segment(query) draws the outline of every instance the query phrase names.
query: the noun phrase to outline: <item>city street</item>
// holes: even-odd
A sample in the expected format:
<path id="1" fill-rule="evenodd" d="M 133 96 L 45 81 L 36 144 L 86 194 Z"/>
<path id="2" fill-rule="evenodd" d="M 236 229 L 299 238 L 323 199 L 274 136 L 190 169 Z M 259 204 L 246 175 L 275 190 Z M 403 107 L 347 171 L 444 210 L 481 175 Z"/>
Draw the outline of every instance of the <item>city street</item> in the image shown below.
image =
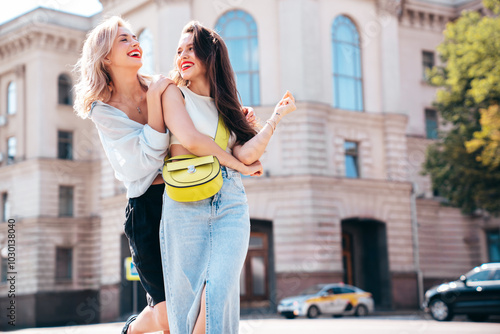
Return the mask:
<path id="1" fill-rule="evenodd" d="M 372 316 L 364 318 L 347 317 L 343 318 L 296 319 L 290 320 L 279 318 L 256 319 L 246 318 L 240 322 L 240 334 L 274 334 L 278 333 L 295 334 L 310 334 L 335 333 L 358 334 L 448 334 L 496 334 L 500 333 L 500 321 L 497 317 L 493 321 L 481 323 L 469 322 L 463 317 L 459 317 L 455 320 L 450 322 L 438 322 L 421 315 L 390 316 Z M 31 329 L 26 329 L 14 332 L 23 334 L 103 334 L 120 333 L 123 323 L 111 323 L 96 325 Z"/>

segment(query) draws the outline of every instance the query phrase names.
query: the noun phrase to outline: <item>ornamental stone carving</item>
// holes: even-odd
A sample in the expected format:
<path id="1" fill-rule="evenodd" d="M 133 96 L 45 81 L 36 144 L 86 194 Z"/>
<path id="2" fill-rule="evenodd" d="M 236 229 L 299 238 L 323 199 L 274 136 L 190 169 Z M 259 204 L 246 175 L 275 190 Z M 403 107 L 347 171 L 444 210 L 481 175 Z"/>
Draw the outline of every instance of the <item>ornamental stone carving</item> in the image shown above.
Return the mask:
<path id="1" fill-rule="evenodd" d="M 380 13 L 393 15 L 398 17 L 398 18 L 402 15 L 405 3 L 405 0 L 377 0 L 376 3 L 377 9 Z"/>

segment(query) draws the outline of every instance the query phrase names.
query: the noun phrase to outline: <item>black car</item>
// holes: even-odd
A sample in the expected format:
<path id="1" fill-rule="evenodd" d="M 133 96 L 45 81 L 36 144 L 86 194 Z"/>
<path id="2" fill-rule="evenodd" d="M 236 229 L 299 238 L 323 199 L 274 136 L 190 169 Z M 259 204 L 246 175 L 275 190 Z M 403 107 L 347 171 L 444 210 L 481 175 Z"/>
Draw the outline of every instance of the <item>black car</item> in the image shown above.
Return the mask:
<path id="1" fill-rule="evenodd" d="M 472 321 L 484 321 L 491 315 L 495 314 L 500 315 L 500 263 L 487 263 L 475 268 L 466 274 L 461 276 L 459 280 L 442 284 L 429 289 L 425 294 L 425 299 L 423 305 L 423 309 L 429 312 L 433 318 L 439 321 L 448 321 L 452 319 L 455 314 L 466 314 Z"/>

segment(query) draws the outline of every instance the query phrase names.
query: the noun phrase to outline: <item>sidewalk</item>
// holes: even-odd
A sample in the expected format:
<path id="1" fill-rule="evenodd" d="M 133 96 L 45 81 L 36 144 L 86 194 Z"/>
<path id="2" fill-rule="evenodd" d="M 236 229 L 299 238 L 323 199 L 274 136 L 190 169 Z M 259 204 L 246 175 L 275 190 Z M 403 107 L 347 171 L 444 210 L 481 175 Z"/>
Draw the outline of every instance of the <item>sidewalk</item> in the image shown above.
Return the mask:
<path id="1" fill-rule="evenodd" d="M 307 322 L 307 326 L 312 329 L 311 324 L 316 329 L 321 330 L 327 321 L 334 320 L 332 317 L 322 316 L 318 319 L 311 320 L 306 318 L 300 318 L 292 320 L 287 320 L 275 313 L 274 314 L 257 312 L 251 313 L 252 312 L 241 316 L 240 329 L 240 334 L 251 333 L 258 333 L 262 330 L 269 328 L 269 327 L 282 330 L 286 327 L 290 326 L 290 328 L 304 326 L 303 322 Z M 10 333 L 29 334 L 116 334 L 120 333 L 125 322 L 108 323 L 88 325 L 60 327 L 35 328 L 23 329 Z M 431 317 L 425 317 L 424 313 L 420 311 L 381 311 L 371 314 L 363 319 L 375 319 L 384 320 L 388 319 L 399 320 L 423 320 Z M 344 317 L 344 319 L 356 320 L 361 318 L 351 317 Z M 319 330 L 314 333 L 324 333 Z"/>

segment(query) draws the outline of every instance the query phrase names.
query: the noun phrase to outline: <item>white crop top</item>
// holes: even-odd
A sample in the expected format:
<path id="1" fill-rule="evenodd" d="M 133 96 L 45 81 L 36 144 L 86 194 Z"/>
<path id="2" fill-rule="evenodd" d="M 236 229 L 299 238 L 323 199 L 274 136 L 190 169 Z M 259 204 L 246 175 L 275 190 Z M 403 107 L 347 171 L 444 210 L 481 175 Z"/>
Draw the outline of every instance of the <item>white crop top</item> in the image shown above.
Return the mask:
<path id="1" fill-rule="evenodd" d="M 201 133 L 207 135 L 213 138 L 215 137 L 218 123 L 218 112 L 213 98 L 196 94 L 186 87 L 178 87 L 184 95 L 186 109 L 196 128 Z M 236 137 L 233 132 L 231 134 L 226 151 L 231 154 L 236 141 Z M 170 130 L 170 145 L 177 144 L 182 145 L 176 137 L 175 137 Z"/>

